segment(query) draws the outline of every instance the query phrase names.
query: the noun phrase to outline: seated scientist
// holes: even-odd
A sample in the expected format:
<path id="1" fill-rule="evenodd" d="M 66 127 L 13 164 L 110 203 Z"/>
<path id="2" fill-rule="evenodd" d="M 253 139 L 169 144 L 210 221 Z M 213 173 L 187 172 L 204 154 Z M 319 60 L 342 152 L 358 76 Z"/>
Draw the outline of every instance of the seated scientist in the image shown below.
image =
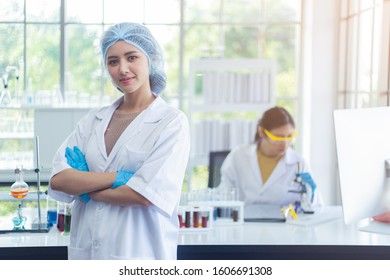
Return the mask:
<path id="1" fill-rule="evenodd" d="M 238 196 L 241 201 L 244 201 L 245 205 L 252 204 L 272 204 L 282 206 L 297 202 L 301 202 L 304 194 L 309 201 L 311 206 L 318 206 L 322 205 L 322 200 L 314 182 L 309 172 L 309 167 L 305 160 L 295 151 L 291 147 L 291 143 L 297 136 L 294 120 L 286 109 L 279 107 L 273 107 L 265 112 L 258 123 L 254 143 L 236 147 L 227 156 L 221 168 L 221 182 L 219 187 L 224 188 L 237 188 L 239 193 Z"/>

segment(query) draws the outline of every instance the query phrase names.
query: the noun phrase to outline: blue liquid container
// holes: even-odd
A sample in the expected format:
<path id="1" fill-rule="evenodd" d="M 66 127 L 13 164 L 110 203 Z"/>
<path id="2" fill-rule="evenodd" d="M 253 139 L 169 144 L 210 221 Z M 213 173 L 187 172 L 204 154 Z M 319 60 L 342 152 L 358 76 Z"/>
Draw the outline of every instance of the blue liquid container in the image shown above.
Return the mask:
<path id="1" fill-rule="evenodd" d="M 47 222 L 49 227 L 54 226 L 52 225 L 57 224 L 57 209 L 49 209 L 47 212 Z"/>
<path id="2" fill-rule="evenodd" d="M 47 201 L 46 199 L 47 204 L 46 208 L 47 216 L 47 223 L 48 227 L 52 227 L 55 224 L 57 224 L 57 210 L 58 206 L 57 205 L 57 201 L 52 198 L 48 195 L 47 196 Z"/>

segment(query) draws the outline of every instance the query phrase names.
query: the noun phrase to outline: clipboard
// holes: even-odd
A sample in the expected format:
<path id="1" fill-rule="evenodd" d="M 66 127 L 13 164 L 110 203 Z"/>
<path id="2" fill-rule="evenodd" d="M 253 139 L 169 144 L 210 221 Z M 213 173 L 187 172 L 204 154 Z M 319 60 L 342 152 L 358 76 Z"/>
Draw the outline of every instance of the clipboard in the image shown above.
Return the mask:
<path id="1" fill-rule="evenodd" d="M 244 208 L 244 222 L 254 222 L 277 223 L 281 223 L 286 222 L 286 219 L 282 215 L 280 206 L 276 205 L 268 204 L 251 204 L 249 205 L 245 205 Z"/>

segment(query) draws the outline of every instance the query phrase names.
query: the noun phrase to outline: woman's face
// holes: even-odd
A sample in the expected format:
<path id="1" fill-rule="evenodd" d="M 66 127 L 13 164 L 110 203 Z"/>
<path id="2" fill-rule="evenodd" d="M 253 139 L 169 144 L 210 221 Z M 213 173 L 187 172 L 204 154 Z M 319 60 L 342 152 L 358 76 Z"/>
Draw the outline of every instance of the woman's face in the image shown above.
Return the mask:
<path id="1" fill-rule="evenodd" d="M 149 75 L 149 67 L 148 60 L 145 54 L 137 48 L 123 41 L 117 41 L 107 50 L 106 66 L 109 73 L 114 84 L 118 86 L 124 93 L 132 93 L 141 90 L 145 90 L 150 92 Z"/>
<path id="2" fill-rule="evenodd" d="M 277 128 L 272 129 L 268 131 L 268 135 L 264 128 L 259 127 L 258 132 L 263 140 L 260 144 L 262 153 L 268 157 L 272 157 L 283 156 L 290 145 L 291 140 L 280 140 L 286 138 L 293 138 L 295 134 L 295 129 L 291 124 L 287 124 Z"/>

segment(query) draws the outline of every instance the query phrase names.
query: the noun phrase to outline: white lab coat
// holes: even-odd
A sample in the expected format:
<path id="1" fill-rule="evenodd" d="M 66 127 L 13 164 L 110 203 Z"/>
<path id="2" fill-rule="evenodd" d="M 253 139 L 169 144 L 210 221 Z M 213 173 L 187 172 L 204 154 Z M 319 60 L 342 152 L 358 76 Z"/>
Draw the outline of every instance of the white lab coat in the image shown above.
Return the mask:
<path id="1" fill-rule="evenodd" d="M 292 148 L 288 148 L 284 156 L 279 161 L 273 172 L 265 183 L 263 183 L 257 156 L 257 144 L 251 144 L 249 145 L 242 145 L 235 148 L 228 154 L 221 168 L 221 182 L 219 187 L 224 188 L 234 188 L 238 189 L 240 199 L 246 204 L 271 204 L 285 206 L 296 201 L 300 201 L 301 195 L 293 192 L 289 192 L 289 190 L 299 190 L 299 185 L 294 183 L 295 175 L 298 171 L 298 162 L 300 167 L 300 172 L 309 172 L 308 166 L 304 159 L 296 152 Z M 317 187 L 315 193 L 313 206 L 318 206 L 322 204 L 322 200 Z"/>
<path id="2" fill-rule="evenodd" d="M 70 167 L 67 163 L 65 156 L 65 148 L 77 145 L 84 153 L 90 171 L 99 172 L 109 172 L 121 170 L 133 172 L 133 177 L 127 182 L 128 186 L 145 197 L 153 204 L 149 207 L 139 206 L 124 207 L 92 200 L 86 204 L 77 196 L 69 195 L 49 188 L 50 195 L 57 200 L 66 202 L 75 201 L 72 212 L 70 244 L 68 248 L 69 259 L 176 259 L 177 251 L 178 232 L 179 228 L 177 214 L 183 180 L 189 154 L 189 129 L 187 117 L 180 111 L 170 106 L 159 97 L 128 126 L 118 140 L 108 157 L 104 141 L 104 134 L 114 112 L 122 101 L 122 96 L 113 105 L 96 110 L 92 110 L 77 124 L 77 128 L 64 142 L 56 153 L 53 163 L 52 176 Z"/>

